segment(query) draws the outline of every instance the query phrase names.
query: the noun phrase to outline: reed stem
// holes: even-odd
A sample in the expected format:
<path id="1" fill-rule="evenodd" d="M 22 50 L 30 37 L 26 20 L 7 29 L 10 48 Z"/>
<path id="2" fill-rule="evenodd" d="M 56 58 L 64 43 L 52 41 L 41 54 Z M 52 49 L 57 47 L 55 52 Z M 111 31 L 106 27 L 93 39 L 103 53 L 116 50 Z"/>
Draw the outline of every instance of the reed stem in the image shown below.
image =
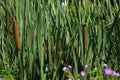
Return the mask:
<path id="1" fill-rule="evenodd" d="M 83 26 L 83 50 L 85 54 L 87 51 L 87 28 L 85 23 Z"/>
<path id="2" fill-rule="evenodd" d="M 17 49 L 20 50 L 20 40 L 18 28 L 17 21 L 14 17 L 13 21 L 14 31 L 16 44 Z"/>

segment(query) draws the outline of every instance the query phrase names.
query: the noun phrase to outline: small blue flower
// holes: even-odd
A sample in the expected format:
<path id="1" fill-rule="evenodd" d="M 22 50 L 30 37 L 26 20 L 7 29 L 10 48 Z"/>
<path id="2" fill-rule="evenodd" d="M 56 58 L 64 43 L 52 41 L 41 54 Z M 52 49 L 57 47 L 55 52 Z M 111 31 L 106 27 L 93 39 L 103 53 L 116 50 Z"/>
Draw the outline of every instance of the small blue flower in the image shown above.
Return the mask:
<path id="1" fill-rule="evenodd" d="M 113 72 L 112 74 L 115 76 L 119 77 L 120 75 L 120 74 L 114 71 Z"/>
<path id="2" fill-rule="evenodd" d="M 70 65 L 68 65 L 68 68 L 71 69 L 73 67 Z"/>
<path id="3" fill-rule="evenodd" d="M 62 70 L 65 71 L 69 69 L 67 67 L 63 67 Z"/>
<path id="4" fill-rule="evenodd" d="M 73 80 L 70 78 L 66 79 L 69 80 Z"/>
<path id="5" fill-rule="evenodd" d="M 109 66 L 105 63 L 102 65 L 105 67 Z"/>
<path id="6" fill-rule="evenodd" d="M 7 67 L 11 66 L 9 65 L 11 64 L 6 64 Z"/>
<path id="7" fill-rule="evenodd" d="M 86 63 L 85 68 L 88 68 L 90 66 L 87 64 Z"/>
<path id="8" fill-rule="evenodd" d="M 3 80 L 1 77 L 0 80 Z"/>
<path id="9" fill-rule="evenodd" d="M 105 68 L 104 71 L 106 75 L 112 75 L 113 70 L 109 69 L 110 68 Z"/>
<path id="10" fill-rule="evenodd" d="M 85 76 L 85 72 L 83 71 L 80 72 L 81 76 Z"/>

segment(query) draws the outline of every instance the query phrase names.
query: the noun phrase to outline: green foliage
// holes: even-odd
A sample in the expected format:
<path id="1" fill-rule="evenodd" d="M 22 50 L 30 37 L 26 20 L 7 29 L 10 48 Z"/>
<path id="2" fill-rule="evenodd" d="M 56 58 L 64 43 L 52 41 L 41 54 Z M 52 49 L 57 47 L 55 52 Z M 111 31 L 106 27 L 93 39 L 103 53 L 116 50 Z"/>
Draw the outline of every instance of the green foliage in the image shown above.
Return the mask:
<path id="1" fill-rule="evenodd" d="M 66 77 L 70 77 L 73 78 L 77 75 L 75 78 L 82 78 L 86 80 L 89 77 L 95 78 L 95 80 L 102 80 L 103 78 L 108 79 L 107 76 L 104 77 L 101 66 L 98 66 L 103 62 L 108 63 L 114 69 L 120 72 L 119 62 L 120 58 L 119 54 L 120 52 L 120 23 L 119 24 L 120 18 L 120 2 L 116 0 L 111 3 L 112 0 L 65 0 L 65 2 L 62 0 L 5 0 L 0 0 L 0 62 L 1 60 L 0 67 L 0 76 L 2 75 L 3 78 L 11 77 L 11 80 L 49 80 L 63 80 L 66 78 L 65 74 L 70 75 Z M 20 42 L 21 47 L 18 51 L 16 47 L 13 26 L 13 18 L 16 18 L 18 27 L 19 28 Z M 87 29 L 86 33 L 87 35 L 87 51 L 84 55 L 83 42 L 83 24 L 85 24 Z M 86 64 L 89 64 L 90 68 L 88 71 L 89 76 L 84 77 L 84 78 L 79 75 L 80 70 L 82 70 Z M 73 71 L 68 73 L 63 73 L 61 68 L 65 65 L 70 65 L 74 67 Z M 6 29 L 7 22 L 6 18 L 6 9 L 8 9 L 9 15 L 8 21 L 9 23 L 7 31 Z M 75 50 L 76 44 L 78 47 L 78 54 L 76 54 L 76 48 Z M 99 61 L 97 62 L 95 57 L 99 57 Z M 96 68 L 101 71 L 95 72 L 94 71 Z M 6 67 L 5 64 L 10 64 L 10 67 Z M 54 38 L 54 40 L 51 39 L 52 35 Z M 62 57 L 59 56 L 62 55 Z M 64 6 L 63 3 L 64 2 Z"/>

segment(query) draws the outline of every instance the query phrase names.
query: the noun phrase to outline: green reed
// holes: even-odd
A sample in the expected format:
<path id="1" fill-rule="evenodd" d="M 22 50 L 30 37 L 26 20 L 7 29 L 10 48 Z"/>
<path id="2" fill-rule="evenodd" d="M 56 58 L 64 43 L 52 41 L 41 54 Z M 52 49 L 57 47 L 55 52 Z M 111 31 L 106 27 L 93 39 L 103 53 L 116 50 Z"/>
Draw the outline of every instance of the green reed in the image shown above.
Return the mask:
<path id="1" fill-rule="evenodd" d="M 13 0 L 7 1 L 1 0 L 0 3 L 0 58 L 5 64 L 6 58 L 4 55 L 8 55 L 7 63 L 11 64 L 15 63 L 20 71 L 18 72 L 19 76 L 18 79 L 21 80 L 35 80 L 33 79 L 40 80 L 55 80 L 62 79 L 64 80 L 64 76 L 60 76 L 62 71 L 59 71 L 61 65 L 72 65 L 74 68 L 74 72 L 79 73 L 79 69 L 88 64 L 90 65 L 91 71 L 96 65 L 96 57 L 100 59 L 100 63 L 99 64 L 102 62 L 111 63 L 111 66 L 120 71 L 118 59 L 120 58 L 118 53 L 120 48 L 119 42 L 120 22 L 119 24 L 120 16 L 120 1 L 111 3 L 109 0 L 93 0 L 95 1 L 87 0 L 66 0 L 66 4 L 62 6 L 63 2 L 64 1 L 58 0 Z M 13 24 L 12 22 L 14 18 L 16 18 L 19 32 L 20 40 L 20 50 L 17 49 L 15 41 L 15 34 L 13 28 Z M 86 31 L 84 32 L 83 29 L 83 25 L 86 25 Z M 8 10 L 9 15 L 5 18 L 6 14 L 6 10 Z M 76 46 L 78 46 L 78 53 L 76 53 Z M 86 36 L 86 41 L 84 41 L 84 37 L 85 37 L 84 33 L 87 35 Z M 84 49 L 84 46 L 86 46 L 86 49 Z M 86 42 L 86 45 L 83 43 Z M 7 25 L 7 29 L 5 29 L 6 27 Z M 115 66 L 112 64 L 116 64 Z M 53 38 L 54 40 L 51 39 Z M 83 51 L 86 50 L 85 52 Z M 78 66 L 81 65 L 83 66 Z"/>

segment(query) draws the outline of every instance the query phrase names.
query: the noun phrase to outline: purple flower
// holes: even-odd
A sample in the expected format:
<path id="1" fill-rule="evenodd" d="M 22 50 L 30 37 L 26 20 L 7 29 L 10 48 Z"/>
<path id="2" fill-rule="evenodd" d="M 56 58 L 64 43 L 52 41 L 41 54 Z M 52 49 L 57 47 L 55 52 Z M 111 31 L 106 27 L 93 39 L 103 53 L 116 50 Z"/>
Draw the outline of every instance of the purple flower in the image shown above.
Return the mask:
<path id="1" fill-rule="evenodd" d="M 107 68 L 105 68 L 104 71 L 106 75 L 112 75 L 112 71 L 113 72 L 111 69 Z"/>
<path id="2" fill-rule="evenodd" d="M 66 79 L 69 80 L 73 80 L 70 78 Z"/>
<path id="3" fill-rule="evenodd" d="M 11 66 L 9 65 L 11 64 L 6 64 L 7 67 Z"/>
<path id="4" fill-rule="evenodd" d="M 114 71 L 113 71 L 112 75 L 119 77 L 120 75 L 120 74 Z"/>
<path id="5" fill-rule="evenodd" d="M 66 66 L 61 69 L 64 71 L 65 71 L 72 68 L 71 64 L 70 66 L 69 64 L 66 68 Z"/>
<path id="6" fill-rule="evenodd" d="M 62 70 L 65 71 L 69 69 L 67 67 L 63 67 Z"/>
<path id="7" fill-rule="evenodd" d="M 1 77 L 0 80 L 3 80 Z"/>
<path id="8" fill-rule="evenodd" d="M 109 66 L 105 63 L 102 65 L 105 67 Z"/>
<path id="9" fill-rule="evenodd" d="M 71 65 L 67 65 L 69 66 L 67 67 L 71 69 L 73 67 Z"/>
<path id="10" fill-rule="evenodd" d="M 87 64 L 86 63 L 85 68 L 88 68 L 90 66 Z"/>
<path id="11" fill-rule="evenodd" d="M 81 76 L 85 76 L 85 72 L 83 71 L 80 72 Z"/>

